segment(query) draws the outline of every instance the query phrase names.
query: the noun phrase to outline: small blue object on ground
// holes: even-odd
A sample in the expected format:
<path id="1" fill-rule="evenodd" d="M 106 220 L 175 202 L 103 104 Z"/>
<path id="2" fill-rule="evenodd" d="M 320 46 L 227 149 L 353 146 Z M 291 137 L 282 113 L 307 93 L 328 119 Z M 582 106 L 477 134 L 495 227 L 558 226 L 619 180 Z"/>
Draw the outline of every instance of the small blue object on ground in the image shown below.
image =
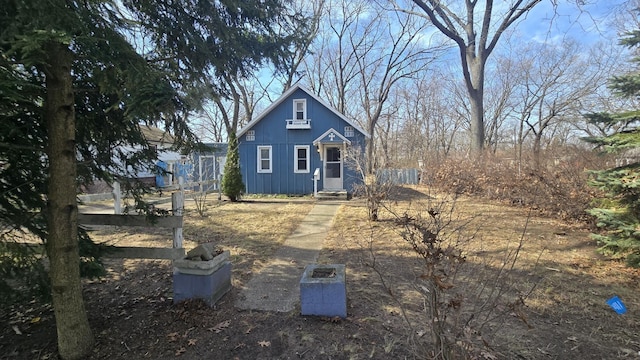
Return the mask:
<path id="1" fill-rule="evenodd" d="M 607 300 L 607 304 L 615 311 L 619 314 L 624 314 L 628 311 L 627 310 L 624 304 L 621 299 L 617 296 L 614 296 Z"/>

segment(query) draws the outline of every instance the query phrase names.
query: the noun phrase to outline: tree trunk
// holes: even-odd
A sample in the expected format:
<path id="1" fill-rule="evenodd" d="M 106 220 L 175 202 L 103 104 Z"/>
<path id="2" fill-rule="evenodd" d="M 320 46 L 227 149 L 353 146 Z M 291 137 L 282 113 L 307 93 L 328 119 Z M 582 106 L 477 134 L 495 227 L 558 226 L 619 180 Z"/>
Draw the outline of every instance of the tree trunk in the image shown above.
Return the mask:
<path id="1" fill-rule="evenodd" d="M 482 154 L 485 139 L 484 124 L 484 60 L 479 57 L 472 57 L 467 54 L 466 60 L 469 66 L 470 76 L 471 81 L 466 83 L 470 102 L 470 119 L 471 141 L 471 150 L 477 154 Z"/>
<path id="2" fill-rule="evenodd" d="M 533 147 L 533 151 L 534 169 L 536 170 L 540 170 L 541 168 L 541 149 L 542 133 L 536 133 L 534 139 Z"/>
<path id="3" fill-rule="evenodd" d="M 46 77 L 45 119 L 47 126 L 49 144 L 47 150 L 49 165 L 49 174 L 47 212 L 48 226 L 47 252 L 50 262 L 50 275 L 54 311 L 56 322 L 59 354 L 64 359 L 77 359 L 85 357 L 91 350 L 94 340 L 88 321 L 83 301 L 79 266 L 80 262 L 77 231 L 76 172 L 75 127 L 75 115 L 71 73 L 72 55 L 68 47 L 61 43 L 53 42 L 44 47 L 49 57 L 48 64 L 44 70 Z"/>

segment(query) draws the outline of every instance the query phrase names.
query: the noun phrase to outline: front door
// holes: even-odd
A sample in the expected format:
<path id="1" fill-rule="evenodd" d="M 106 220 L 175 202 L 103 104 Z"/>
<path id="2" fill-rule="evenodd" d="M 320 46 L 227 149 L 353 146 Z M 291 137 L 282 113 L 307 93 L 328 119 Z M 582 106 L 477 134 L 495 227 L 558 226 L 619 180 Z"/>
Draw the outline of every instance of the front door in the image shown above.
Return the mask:
<path id="1" fill-rule="evenodd" d="M 341 153 L 341 147 L 333 146 L 325 146 L 324 173 L 324 190 L 343 190 L 343 167 Z"/>

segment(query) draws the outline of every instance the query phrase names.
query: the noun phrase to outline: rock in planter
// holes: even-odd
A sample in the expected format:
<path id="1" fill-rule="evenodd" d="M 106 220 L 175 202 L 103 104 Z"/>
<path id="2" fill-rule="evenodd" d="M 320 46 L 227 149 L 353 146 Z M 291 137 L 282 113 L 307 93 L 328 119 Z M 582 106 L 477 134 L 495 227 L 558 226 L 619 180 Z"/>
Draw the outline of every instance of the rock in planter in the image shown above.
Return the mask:
<path id="1" fill-rule="evenodd" d="M 186 259 L 174 260 L 173 289 L 173 302 L 176 303 L 185 300 L 198 298 L 203 300 L 212 306 L 225 294 L 231 289 L 231 263 L 229 260 L 230 255 L 229 251 L 225 251 L 216 255 L 216 251 L 211 254 L 214 256 L 211 260 L 190 260 L 188 254 Z M 202 258 L 201 254 L 192 258 Z"/>
<path id="2" fill-rule="evenodd" d="M 315 264 L 306 266 L 300 282 L 301 315 L 311 315 L 346 318 L 347 314 L 346 299 L 346 268 L 344 264 L 331 264 L 321 265 Z"/>
<path id="3" fill-rule="evenodd" d="M 204 243 L 206 244 L 201 244 L 196 247 L 188 252 L 187 251 L 186 260 L 194 260 L 199 261 L 197 260 L 207 261 L 212 260 L 216 255 L 220 253 L 216 248 L 215 243 Z"/>

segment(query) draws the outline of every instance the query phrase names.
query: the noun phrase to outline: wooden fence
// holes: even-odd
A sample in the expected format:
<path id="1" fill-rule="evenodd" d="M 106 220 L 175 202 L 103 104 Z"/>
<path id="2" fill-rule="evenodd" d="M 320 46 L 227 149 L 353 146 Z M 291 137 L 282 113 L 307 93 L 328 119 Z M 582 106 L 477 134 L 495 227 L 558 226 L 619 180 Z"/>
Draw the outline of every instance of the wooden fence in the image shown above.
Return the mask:
<path id="1" fill-rule="evenodd" d="M 220 201 L 222 195 L 220 187 L 216 179 L 185 183 L 180 176 L 178 184 L 168 186 L 157 189 L 167 193 L 178 190 L 183 192 L 186 190 L 190 190 L 194 193 L 201 193 L 204 191 L 210 192 L 211 189 L 216 190 L 218 194 L 218 198 Z M 114 214 L 122 214 L 122 200 L 124 196 L 121 191 L 120 185 L 117 181 L 112 184 L 112 191 L 108 193 L 88 194 L 78 196 L 79 200 L 84 203 L 88 203 L 96 201 L 100 201 L 114 199 Z"/>
<path id="2" fill-rule="evenodd" d="M 173 248 L 141 247 L 109 246 L 103 257 L 120 258 L 155 259 L 178 259 L 185 256 L 185 252 L 183 246 L 183 235 L 182 231 L 183 225 L 184 191 L 172 192 L 172 215 L 166 216 L 130 215 L 116 214 L 92 214 L 82 213 L 78 214 L 78 223 L 83 226 L 107 226 L 171 228 L 173 232 Z"/>

